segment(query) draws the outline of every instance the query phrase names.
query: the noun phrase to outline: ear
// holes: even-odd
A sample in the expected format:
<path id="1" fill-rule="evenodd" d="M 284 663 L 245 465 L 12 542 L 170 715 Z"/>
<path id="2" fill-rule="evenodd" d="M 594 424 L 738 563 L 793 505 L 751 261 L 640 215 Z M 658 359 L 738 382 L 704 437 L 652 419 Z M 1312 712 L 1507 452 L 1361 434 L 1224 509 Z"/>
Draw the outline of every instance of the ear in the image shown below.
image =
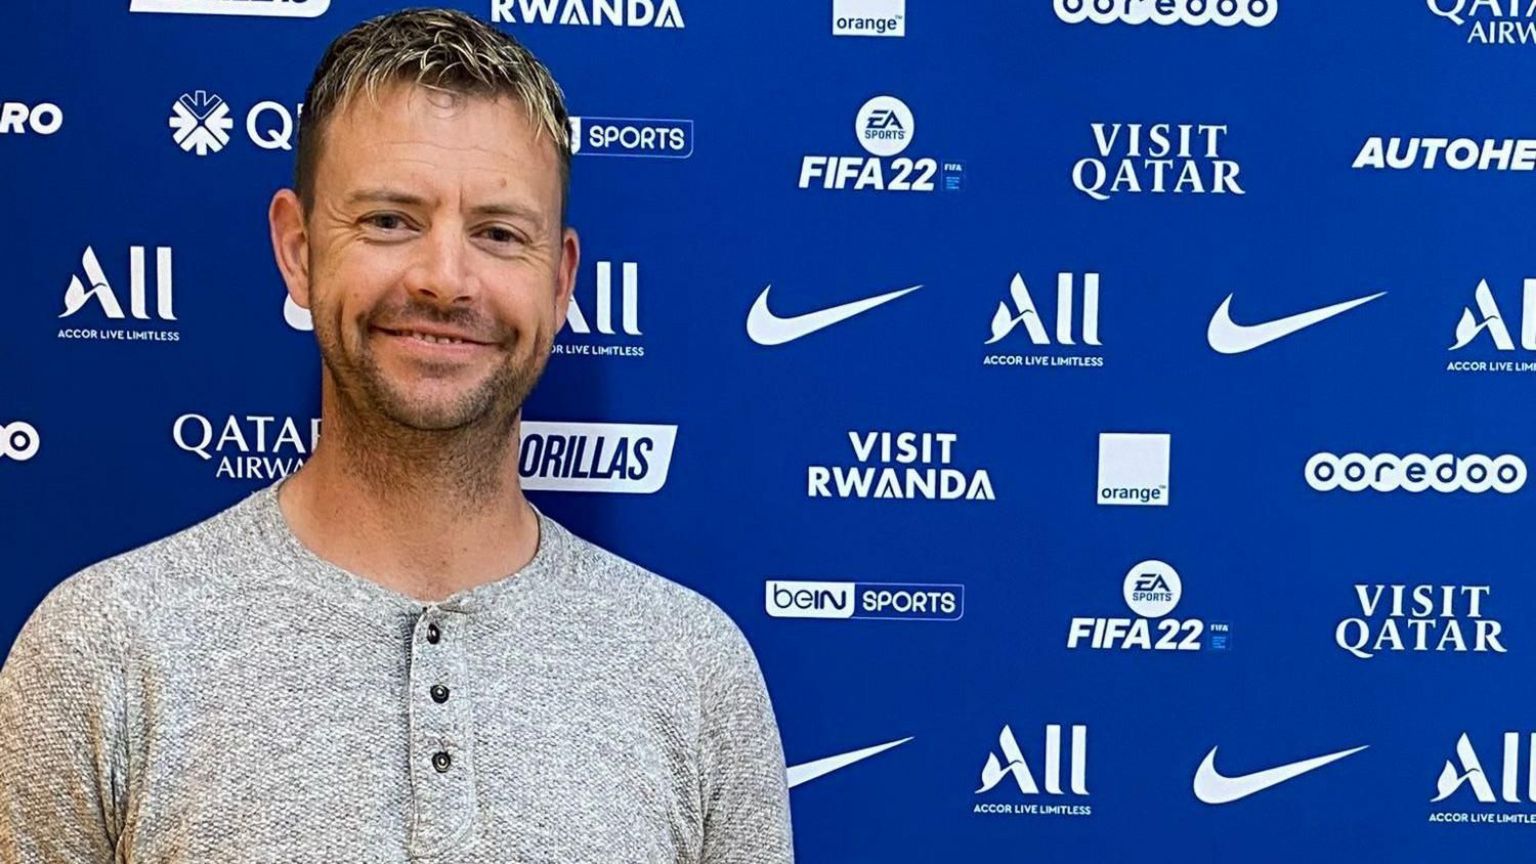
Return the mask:
<path id="1" fill-rule="evenodd" d="M 290 296 L 297 305 L 305 309 L 311 309 L 310 286 L 310 260 L 308 240 L 301 203 L 293 190 L 285 188 L 276 192 L 269 207 L 269 228 L 275 259 Z"/>
<path id="2" fill-rule="evenodd" d="M 580 258 L 580 239 L 574 228 L 567 227 L 563 229 L 560 260 L 558 266 L 556 292 L 554 299 L 557 322 L 556 333 L 565 326 L 569 304 L 573 294 L 575 278 Z"/>

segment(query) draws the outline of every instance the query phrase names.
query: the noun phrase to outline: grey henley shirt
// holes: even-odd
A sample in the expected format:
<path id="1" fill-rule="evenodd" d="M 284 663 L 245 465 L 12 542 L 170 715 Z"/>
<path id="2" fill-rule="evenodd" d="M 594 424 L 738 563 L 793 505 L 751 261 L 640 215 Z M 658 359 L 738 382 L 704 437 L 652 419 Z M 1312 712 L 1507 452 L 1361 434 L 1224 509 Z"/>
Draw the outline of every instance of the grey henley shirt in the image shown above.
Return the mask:
<path id="1" fill-rule="evenodd" d="M 574 536 L 541 512 L 538 553 L 522 571 L 431 604 L 418 601 L 323 561 L 297 541 L 276 504 L 278 482 L 183 532 L 87 568 L 54 588 L 25 623 L 0 674 L 0 862 L 107 862 L 171 864 L 246 862 L 456 862 L 482 864 L 604 862 L 774 864 L 793 861 L 784 766 L 774 715 L 756 659 L 739 629 L 710 601 Z"/>

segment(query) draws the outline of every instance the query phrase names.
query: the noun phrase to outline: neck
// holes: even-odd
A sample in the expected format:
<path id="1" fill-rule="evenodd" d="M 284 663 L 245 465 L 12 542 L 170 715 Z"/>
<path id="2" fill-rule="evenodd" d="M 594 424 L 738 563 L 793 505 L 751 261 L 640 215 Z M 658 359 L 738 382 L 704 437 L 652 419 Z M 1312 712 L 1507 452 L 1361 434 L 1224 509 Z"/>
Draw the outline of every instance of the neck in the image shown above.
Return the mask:
<path id="1" fill-rule="evenodd" d="M 322 435 L 309 461 L 282 486 L 279 504 L 294 534 L 317 555 L 349 571 L 428 603 L 506 576 L 530 562 L 538 546 L 538 520 L 521 492 L 517 470 L 518 420 L 442 432 L 407 429 L 375 418 L 368 422 L 338 404 L 342 400 L 326 398 L 322 413 Z"/>

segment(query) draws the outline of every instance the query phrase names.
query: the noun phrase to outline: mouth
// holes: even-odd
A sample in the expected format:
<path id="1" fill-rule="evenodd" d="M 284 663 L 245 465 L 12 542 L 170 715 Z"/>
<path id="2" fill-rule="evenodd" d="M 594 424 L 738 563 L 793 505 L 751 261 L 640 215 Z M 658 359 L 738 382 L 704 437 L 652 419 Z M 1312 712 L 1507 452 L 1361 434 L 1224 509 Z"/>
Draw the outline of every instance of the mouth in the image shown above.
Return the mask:
<path id="1" fill-rule="evenodd" d="M 487 346 L 493 343 L 474 338 L 466 334 L 443 330 L 423 329 L 406 329 L 375 327 L 373 329 L 386 335 L 409 341 L 435 345 L 462 346 Z"/>

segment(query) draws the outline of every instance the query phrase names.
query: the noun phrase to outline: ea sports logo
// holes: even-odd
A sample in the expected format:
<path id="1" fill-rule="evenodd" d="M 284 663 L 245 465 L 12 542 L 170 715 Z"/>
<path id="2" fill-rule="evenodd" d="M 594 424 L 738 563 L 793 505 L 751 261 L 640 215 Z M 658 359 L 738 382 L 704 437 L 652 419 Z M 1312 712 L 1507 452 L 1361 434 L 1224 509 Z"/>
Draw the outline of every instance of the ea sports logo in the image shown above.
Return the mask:
<path id="1" fill-rule="evenodd" d="M 39 451 L 40 439 L 36 428 L 29 423 L 18 421 L 7 425 L 0 424 L 0 459 L 11 459 L 17 461 L 28 461 Z"/>
<path id="2" fill-rule="evenodd" d="M 904 102 L 894 96 L 882 95 L 868 100 L 856 114 L 855 133 L 864 149 L 875 156 L 887 157 L 899 154 L 907 148 L 915 131 L 915 122 L 912 112 Z"/>
<path id="3" fill-rule="evenodd" d="M 1167 563 L 1157 560 L 1147 560 L 1137 564 L 1128 572 L 1123 583 L 1123 592 L 1126 603 L 1135 614 L 1144 618 L 1160 618 L 1174 611 L 1182 595 L 1182 581 L 1178 573 Z"/>
<path id="4" fill-rule="evenodd" d="M 1353 452 L 1342 456 L 1325 452 L 1314 455 L 1306 464 L 1304 471 L 1307 483 L 1316 491 L 1327 492 L 1339 489 L 1349 492 L 1361 492 L 1368 488 L 1380 492 L 1405 491 L 1416 493 L 1431 489 L 1443 493 L 1462 491 L 1480 494 L 1492 490 L 1505 494 L 1514 493 L 1522 488 L 1527 478 L 1527 466 L 1520 457 L 1509 454 L 1494 457 L 1478 454 L 1458 458 L 1448 453 L 1431 457 L 1417 452 L 1398 457 L 1394 454 L 1367 455 Z"/>

